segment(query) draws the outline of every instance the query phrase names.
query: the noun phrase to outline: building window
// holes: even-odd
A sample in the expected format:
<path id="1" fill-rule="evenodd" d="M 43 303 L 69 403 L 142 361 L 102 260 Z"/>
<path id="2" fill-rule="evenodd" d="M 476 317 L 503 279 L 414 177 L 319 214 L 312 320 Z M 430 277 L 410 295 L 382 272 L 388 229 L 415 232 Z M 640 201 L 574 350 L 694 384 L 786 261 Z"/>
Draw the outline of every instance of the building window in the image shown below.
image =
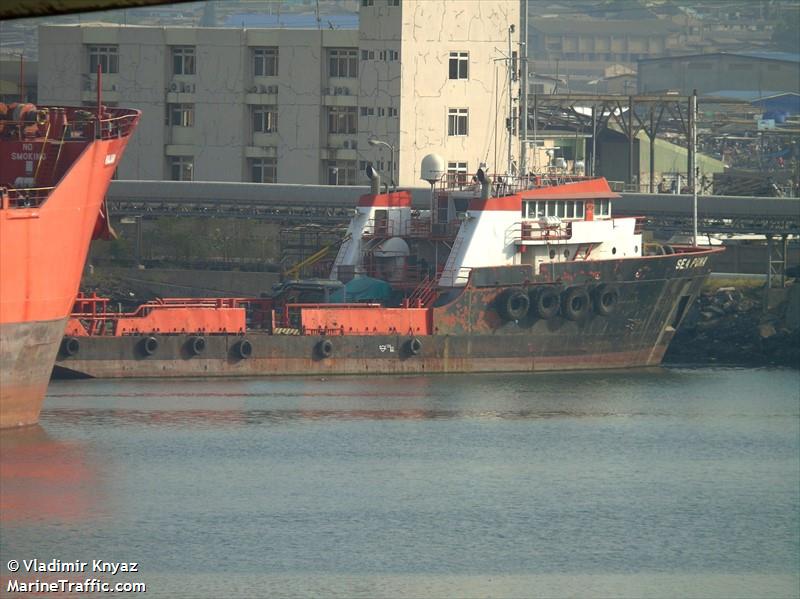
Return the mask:
<path id="1" fill-rule="evenodd" d="M 328 112 L 328 133 L 333 134 L 353 134 L 357 133 L 357 111 L 356 107 L 329 107 Z"/>
<path id="2" fill-rule="evenodd" d="M 375 54 L 373 50 L 369 50 L 363 49 L 365 50 L 361 50 L 361 59 L 364 60 L 371 60 L 375 58 Z"/>
<path id="3" fill-rule="evenodd" d="M 329 77 L 352 78 L 358 78 L 358 50 L 345 48 L 343 49 L 331 49 L 328 51 L 329 63 Z"/>
<path id="4" fill-rule="evenodd" d="M 467 182 L 467 162 L 448 162 L 447 175 L 448 184 L 453 185 L 465 185 Z"/>
<path id="5" fill-rule="evenodd" d="M 170 178 L 174 181 L 193 181 L 193 157 L 187 156 L 169 157 L 170 163 Z"/>
<path id="6" fill-rule="evenodd" d="M 370 116 L 374 116 L 374 108 L 370 107 L 362 107 L 364 106 L 360 107 L 360 115 L 363 117 Z"/>
<path id="7" fill-rule="evenodd" d="M 385 108 L 381 107 L 378 107 L 378 116 L 381 117 L 385 116 L 386 114 Z"/>
<path id="8" fill-rule="evenodd" d="M 448 136 L 464 136 L 468 135 L 468 109 L 464 108 L 450 108 L 448 111 Z"/>
<path id="9" fill-rule="evenodd" d="M 395 61 L 399 60 L 399 52 L 395 50 L 388 50 L 388 60 L 391 61 Z"/>
<path id="10" fill-rule="evenodd" d="M 253 132 L 262 133 L 272 133 L 277 132 L 278 117 L 277 106 L 252 106 L 253 124 Z"/>
<path id="11" fill-rule="evenodd" d="M 89 67 L 89 74 L 96 74 L 99 66 L 101 69 L 102 73 L 118 73 L 118 45 L 88 45 Z"/>
<path id="12" fill-rule="evenodd" d="M 169 126 L 188 127 L 194 127 L 194 104 L 169 104 L 167 113 Z"/>
<path id="13" fill-rule="evenodd" d="M 449 79 L 468 79 L 468 52 L 451 52 L 449 60 Z"/>
<path id="14" fill-rule="evenodd" d="M 277 183 L 277 158 L 254 158 L 249 160 L 250 164 L 251 181 L 258 183 Z"/>
<path id="15" fill-rule="evenodd" d="M 278 47 L 260 47 L 253 49 L 253 75 L 256 77 L 270 77 L 278 75 Z"/>
<path id="16" fill-rule="evenodd" d="M 388 107 L 387 109 L 387 113 L 389 117 L 397 117 L 398 115 L 397 109 L 394 107 Z"/>
<path id="17" fill-rule="evenodd" d="M 400 6 L 400 0 L 389 0 L 389 6 L 393 6 L 398 7 Z"/>
<path id="18" fill-rule="evenodd" d="M 327 183 L 330 185 L 356 185 L 356 161 L 334 160 L 328 160 L 325 165 L 327 173 Z"/>
<path id="19" fill-rule="evenodd" d="M 173 75 L 195 75 L 195 50 L 194 46 L 176 46 L 172 48 L 173 70 Z"/>
<path id="20" fill-rule="evenodd" d="M 518 80 L 518 56 L 517 51 L 512 51 L 511 67 L 512 77 L 513 82 Z M 588 58 L 585 60 L 589 60 Z"/>
<path id="21" fill-rule="evenodd" d="M 374 5 L 374 0 L 362 0 L 361 5 L 363 7 L 375 6 Z"/>

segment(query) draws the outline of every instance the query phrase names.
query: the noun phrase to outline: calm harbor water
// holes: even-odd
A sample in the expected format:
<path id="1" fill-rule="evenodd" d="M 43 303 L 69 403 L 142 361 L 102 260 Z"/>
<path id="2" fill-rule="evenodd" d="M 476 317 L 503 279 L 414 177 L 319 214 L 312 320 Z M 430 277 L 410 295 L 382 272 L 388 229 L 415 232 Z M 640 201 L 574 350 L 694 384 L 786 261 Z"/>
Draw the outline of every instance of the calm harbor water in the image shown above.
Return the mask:
<path id="1" fill-rule="evenodd" d="M 7 596 L 7 580 L 55 580 L 64 575 L 8 572 L 8 560 L 138 562 L 139 572 L 113 576 L 82 573 L 68 578 L 147 583 L 147 597 L 536 597 L 800 597 L 800 374 L 796 370 L 703 368 L 588 374 L 309 378 L 167 381 L 61 381 L 51 384 L 39 428 L 0 435 L 0 596 Z"/>

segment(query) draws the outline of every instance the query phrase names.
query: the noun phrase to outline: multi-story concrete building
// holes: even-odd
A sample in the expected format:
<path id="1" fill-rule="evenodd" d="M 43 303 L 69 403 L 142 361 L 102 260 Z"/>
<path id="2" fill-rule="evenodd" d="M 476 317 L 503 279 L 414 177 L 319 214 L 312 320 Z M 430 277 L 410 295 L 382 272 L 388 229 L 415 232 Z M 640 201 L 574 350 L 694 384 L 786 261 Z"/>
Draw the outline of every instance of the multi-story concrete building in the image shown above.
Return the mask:
<path id="1" fill-rule="evenodd" d="M 450 0 L 441 3 L 424 0 L 361 0 L 359 30 L 238 29 L 93 25 L 41 26 L 39 96 L 41 103 L 95 103 L 98 64 L 102 70 L 103 101 L 140 108 L 144 117 L 117 176 L 128 179 L 179 179 L 324 184 L 363 184 L 367 162 L 403 186 L 419 185 L 419 164 L 423 156 L 434 151 L 444 157 L 451 172 L 474 172 L 482 162 L 502 173 L 506 170 L 508 132 L 509 90 L 507 68 L 510 28 L 519 26 L 519 0 Z M 517 98 L 515 82 L 510 93 Z"/>

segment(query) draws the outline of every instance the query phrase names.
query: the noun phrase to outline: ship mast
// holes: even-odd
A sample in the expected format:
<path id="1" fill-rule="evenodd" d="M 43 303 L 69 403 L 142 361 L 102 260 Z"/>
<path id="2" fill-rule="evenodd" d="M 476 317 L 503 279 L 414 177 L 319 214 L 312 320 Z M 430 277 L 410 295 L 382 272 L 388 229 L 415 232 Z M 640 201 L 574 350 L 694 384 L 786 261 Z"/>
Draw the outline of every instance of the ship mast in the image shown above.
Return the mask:
<path id="1" fill-rule="evenodd" d="M 514 78 L 514 66 L 512 44 L 513 33 L 515 32 L 515 25 L 512 23 L 509 28 L 508 43 L 508 114 L 507 123 L 508 137 L 507 176 L 510 177 L 512 173 L 513 155 L 513 95 L 512 90 Z"/>

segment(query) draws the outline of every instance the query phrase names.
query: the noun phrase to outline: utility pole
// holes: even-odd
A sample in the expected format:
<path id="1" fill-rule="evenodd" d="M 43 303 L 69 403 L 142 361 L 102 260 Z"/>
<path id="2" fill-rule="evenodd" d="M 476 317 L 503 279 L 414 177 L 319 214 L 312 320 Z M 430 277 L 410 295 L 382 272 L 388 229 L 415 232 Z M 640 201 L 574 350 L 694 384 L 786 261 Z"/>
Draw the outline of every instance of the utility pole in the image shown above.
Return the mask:
<path id="1" fill-rule="evenodd" d="M 521 76 L 520 107 L 519 111 L 520 121 L 519 129 L 520 143 L 520 171 L 523 176 L 528 174 L 527 129 L 528 111 L 527 112 L 528 83 L 528 0 L 522 0 L 522 13 L 520 50 L 519 55 L 521 61 Z"/>
<path id="2" fill-rule="evenodd" d="M 514 75 L 514 66 L 512 46 L 512 40 L 515 29 L 515 25 L 512 23 L 509 28 L 508 45 L 508 117 L 507 121 L 508 125 L 508 145 L 507 168 L 506 174 L 510 176 L 512 172 L 513 152 L 513 92 L 512 94 Z"/>
<path id="3" fill-rule="evenodd" d="M 692 149 L 691 156 L 691 165 L 690 180 L 692 188 L 693 198 L 693 246 L 697 247 L 698 237 L 698 198 L 696 164 L 697 136 L 697 93 L 695 88 L 691 97 L 691 106 L 690 110 L 691 144 Z"/>

